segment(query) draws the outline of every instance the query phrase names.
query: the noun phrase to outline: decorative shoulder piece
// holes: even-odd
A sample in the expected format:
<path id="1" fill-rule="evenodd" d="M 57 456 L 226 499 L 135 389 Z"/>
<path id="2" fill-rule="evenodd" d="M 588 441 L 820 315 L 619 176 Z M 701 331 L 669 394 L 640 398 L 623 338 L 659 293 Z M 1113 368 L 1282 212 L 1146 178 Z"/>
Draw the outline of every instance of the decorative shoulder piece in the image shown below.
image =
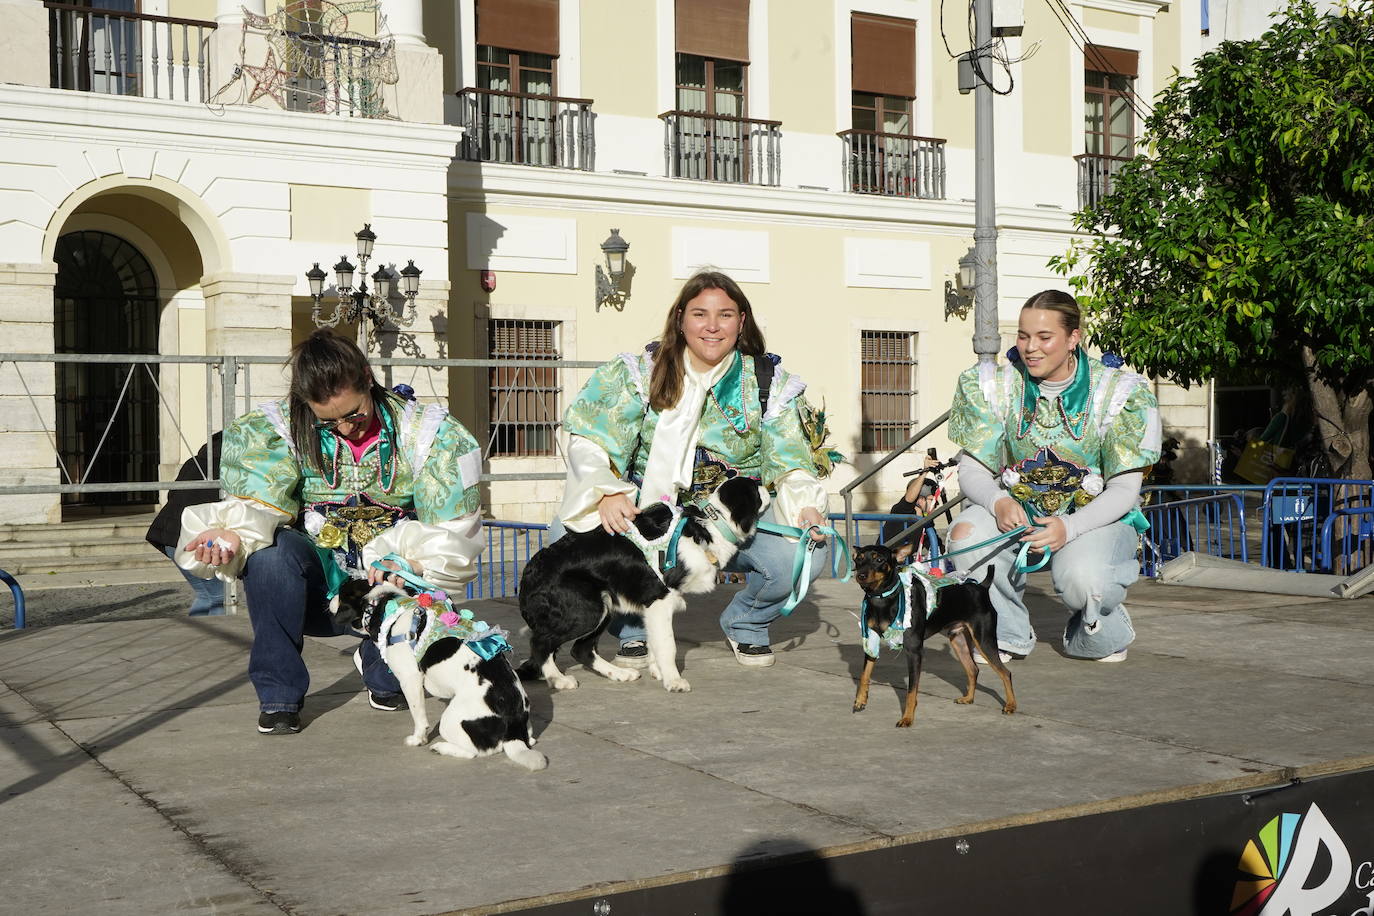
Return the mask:
<path id="1" fill-rule="evenodd" d="M 1007 350 L 1005 355 L 1008 361 L 1012 363 L 1019 363 L 1021 359 L 1021 356 L 1018 348 L 1014 346 Z"/>
<path id="2" fill-rule="evenodd" d="M 1124 364 L 1124 360 L 1119 355 L 1112 353 L 1103 353 L 1100 360 L 1104 366 L 1111 368 L 1121 368 Z"/>
<path id="3" fill-rule="evenodd" d="M 406 400 L 411 401 L 415 401 L 415 393 L 413 387 L 403 383 L 393 386 L 392 391 Z"/>

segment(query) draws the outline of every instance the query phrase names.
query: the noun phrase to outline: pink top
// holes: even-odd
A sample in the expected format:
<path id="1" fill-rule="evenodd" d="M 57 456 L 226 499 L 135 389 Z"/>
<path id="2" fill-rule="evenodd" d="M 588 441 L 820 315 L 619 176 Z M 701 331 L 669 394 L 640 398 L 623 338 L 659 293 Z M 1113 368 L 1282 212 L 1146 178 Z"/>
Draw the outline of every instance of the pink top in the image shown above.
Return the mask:
<path id="1" fill-rule="evenodd" d="M 352 451 L 354 463 L 360 462 L 364 453 L 380 438 L 381 426 L 379 418 L 374 417 L 363 439 L 357 443 L 345 437 L 344 440 Z"/>

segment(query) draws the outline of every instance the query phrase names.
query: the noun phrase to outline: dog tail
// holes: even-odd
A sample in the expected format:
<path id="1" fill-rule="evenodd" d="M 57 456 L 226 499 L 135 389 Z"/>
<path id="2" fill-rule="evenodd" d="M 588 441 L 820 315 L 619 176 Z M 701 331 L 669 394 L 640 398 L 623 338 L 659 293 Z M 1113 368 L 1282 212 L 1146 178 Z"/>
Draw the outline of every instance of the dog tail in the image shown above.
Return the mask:
<path id="1" fill-rule="evenodd" d="M 530 771 L 538 771 L 547 767 L 549 761 L 543 754 L 535 750 L 521 740 L 506 740 L 502 746 L 502 750 L 511 761 Z"/>
<path id="2" fill-rule="evenodd" d="M 995 567 L 990 564 L 984 579 L 981 584 L 981 587 L 985 588 L 985 589 L 989 587 L 995 575 Z"/>

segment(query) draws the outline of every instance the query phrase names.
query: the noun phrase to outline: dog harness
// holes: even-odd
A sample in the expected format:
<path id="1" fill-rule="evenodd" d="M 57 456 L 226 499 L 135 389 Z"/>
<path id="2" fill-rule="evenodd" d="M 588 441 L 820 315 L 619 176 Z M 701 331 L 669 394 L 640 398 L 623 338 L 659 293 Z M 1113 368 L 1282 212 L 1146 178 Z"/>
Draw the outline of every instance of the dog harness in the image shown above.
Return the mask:
<path id="1" fill-rule="evenodd" d="M 688 520 L 681 507 L 670 503 L 665 498 L 664 503 L 672 512 L 672 522 L 660 536 L 652 540 L 648 539 L 632 524 L 629 529 L 621 534 L 643 553 L 645 560 L 662 581 L 667 570 L 676 565 L 677 546 L 683 528 Z"/>
<path id="2" fill-rule="evenodd" d="M 924 591 L 927 618 L 932 614 L 936 605 L 936 591 L 940 588 L 964 581 L 964 577 L 959 574 L 946 574 L 930 570 L 924 563 L 900 568 L 897 573 L 897 581 L 877 598 L 888 598 L 896 593 L 898 601 L 898 611 L 888 629 L 880 634 L 868 625 L 868 595 L 862 600 L 860 617 L 861 641 L 866 656 L 875 659 L 879 657 L 881 645 L 886 644 L 890 649 L 898 650 L 903 647 L 904 632 L 911 627 L 912 590 L 918 582 Z"/>
<path id="3" fill-rule="evenodd" d="M 372 565 L 390 575 L 398 575 L 422 591 L 416 594 L 389 600 L 384 608 L 376 642 L 384 658 L 387 647 L 405 642 L 410 646 L 418 663 L 432 644 L 446 638 L 458 638 L 483 660 L 489 660 L 504 652 L 511 651 L 505 630 L 475 619 L 472 611 L 466 608 L 455 612 L 447 593 L 434 587 L 411 572 L 407 565 L 398 571 L 385 567 L 378 561 Z M 397 631 L 396 627 L 403 611 L 411 611 L 410 625 L 405 631 Z M 385 558 L 403 564 L 400 558 L 390 555 Z"/>

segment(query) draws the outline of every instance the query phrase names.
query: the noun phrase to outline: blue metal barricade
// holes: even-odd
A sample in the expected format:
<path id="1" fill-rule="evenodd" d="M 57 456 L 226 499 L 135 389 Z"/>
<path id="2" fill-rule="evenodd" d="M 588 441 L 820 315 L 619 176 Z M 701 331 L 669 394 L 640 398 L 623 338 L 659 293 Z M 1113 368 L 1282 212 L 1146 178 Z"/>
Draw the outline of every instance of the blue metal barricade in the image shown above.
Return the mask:
<path id="1" fill-rule="evenodd" d="M 1248 562 L 1247 530 L 1244 495 L 1239 492 L 1214 492 L 1166 502 L 1155 502 L 1142 508 L 1150 526 L 1142 540 L 1141 574 L 1156 578 L 1162 564 L 1186 552 L 1192 551 Z"/>
<path id="2" fill-rule="evenodd" d="M 1352 573 L 1368 563 L 1361 558 L 1368 548 L 1368 513 L 1360 511 L 1374 506 L 1374 481 L 1325 478 L 1274 478 L 1265 488 L 1262 506 L 1261 562 L 1266 566 L 1287 571 Z M 1336 564 L 1336 540 L 1348 542 L 1342 548 L 1342 563 Z"/>
<path id="3" fill-rule="evenodd" d="M 499 521 L 488 521 L 483 524 L 487 538 L 487 547 L 478 563 L 478 576 L 466 586 L 466 599 L 481 598 L 510 597 L 517 593 L 520 574 L 534 553 L 544 546 L 547 524 Z"/>
<path id="4" fill-rule="evenodd" d="M 0 569 L 0 580 L 10 587 L 15 603 L 15 610 L 14 625 L 15 629 L 21 629 L 25 627 L 25 599 L 23 591 L 16 579 L 6 571 Z"/>

